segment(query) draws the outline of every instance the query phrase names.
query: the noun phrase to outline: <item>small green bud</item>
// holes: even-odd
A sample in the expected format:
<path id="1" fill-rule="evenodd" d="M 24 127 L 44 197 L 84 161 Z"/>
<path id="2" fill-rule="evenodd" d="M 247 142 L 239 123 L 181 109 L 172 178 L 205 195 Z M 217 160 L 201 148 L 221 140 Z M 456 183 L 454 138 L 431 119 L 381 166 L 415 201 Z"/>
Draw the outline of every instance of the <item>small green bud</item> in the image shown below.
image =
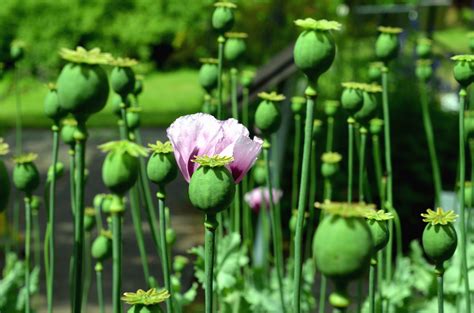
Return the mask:
<path id="1" fill-rule="evenodd" d="M 39 174 L 38 170 L 36 166 L 33 162 L 37 159 L 37 154 L 31 153 L 27 154 L 21 155 L 14 158 L 15 166 L 13 172 L 13 180 L 14 184 L 17 189 L 26 193 L 31 194 L 39 185 L 40 181 Z"/>
<path id="2" fill-rule="evenodd" d="M 149 144 L 152 154 L 149 159 L 147 165 L 147 174 L 149 179 L 154 183 L 159 185 L 163 185 L 167 184 L 176 178 L 177 174 L 177 165 L 174 157 L 171 143 L 168 141 L 164 143 L 157 141 L 156 144 Z"/>

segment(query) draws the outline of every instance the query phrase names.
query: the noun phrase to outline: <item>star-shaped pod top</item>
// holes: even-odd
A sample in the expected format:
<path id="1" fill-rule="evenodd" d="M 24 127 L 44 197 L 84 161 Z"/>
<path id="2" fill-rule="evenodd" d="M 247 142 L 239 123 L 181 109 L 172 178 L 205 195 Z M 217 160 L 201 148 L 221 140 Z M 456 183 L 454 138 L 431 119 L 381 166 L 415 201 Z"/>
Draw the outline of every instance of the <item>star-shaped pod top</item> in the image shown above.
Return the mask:
<path id="1" fill-rule="evenodd" d="M 173 152 L 173 148 L 171 143 L 170 141 L 162 142 L 158 140 L 155 144 L 148 144 L 149 150 L 154 153 L 158 153 L 162 154 L 171 153 Z"/>
<path id="2" fill-rule="evenodd" d="M 140 289 L 135 292 L 125 292 L 121 299 L 126 303 L 132 305 L 140 305 L 149 306 L 156 305 L 163 302 L 171 296 L 168 291 L 164 289 L 158 291 L 155 287 L 146 291 Z"/>
<path id="3" fill-rule="evenodd" d="M 220 7 L 224 8 L 235 9 L 237 8 L 237 5 L 235 3 L 227 1 L 221 1 L 219 2 L 214 3 L 215 8 L 216 7 Z"/>
<path id="4" fill-rule="evenodd" d="M 0 156 L 3 155 L 5 155 L 9 153 L 9 147 L 8 143 L 4 142 L 4 139 L 2 138 L 0 138 Z"/>
<path id="5" fill-rule="evenodd" d="M 342 159 L 342 155 L 336 152 L 327 152 L 322 154 L 321 161 L 322 159 L 323 163 L 329 163 L 334 164 L 339 163 Z"/>
<path id="6" fill-rule="evenodd" d="M 306 30 L 317 30 L 326 31 L 335 30 L 339 31 L 340 30 L 342 26 L 339 22 L 333 21 L 329 21 L 325 19 L 320 20 L 316 20 L 312 18 L 306 18 L 304 19 L 298 19 L 294 21 L 295 25 L 296 25 Z"/>
<path id="7" fill-rule="evenodd" d="M 366 217 L 369 212 L 375 210 L 375 205 L 373 204 L 358 203 L 336 202 L 327 202 L 322 204 L 316 202 L 315 207 L 326 211 L 327 213 L 344 217 Z"/>
<path id="8" fill-rule="evenodd" d="M 403 32 L 403 29 L 398 27 L 382 26 L 380 26 L 377 28 L 379 32 L 383 33 L 392 34 L 399 34 Z"/>
<path id="9" fill-rule="evenodd" d="M 16 156 L 12 157 L 15 164 L 22 164 L 31 163 L 35 161 L 37 159 L 38 155 L 39 154 L 33 153 L 26 153 Z"/>
<path id="10" fill-rule="evenodd" d="M 146 157 L 148 154 L 148 150 L 144 147 L 132 142 L 125 140 L 119 141 L 111 141 L 101 145 L 98 148 L 103 152 L 113 152 L 119 154 L 127 154 L 134 157 L 138 157 L 141 156 Z"/>
<path id="11" fill-rule="evenodd" d="M 279 102 L 284 100 L 287 98 L 282 94 L 278 94 L 277 92 L 273 91 L 269 93 L 265 92 L 260 92 L 258 95 L 261 99 L 266 100 L 273 102 Z"/>
<path id="12" fill-rule="evenodd" d="M 430 210 L 432 209 L 427 209 L 427 213 L 422 213 L 421 215 L 423 218 L 423 222 L 429 223 L 432 225 L 446 225 L 455 221 L 458 216 L 459 215 L 455 214 L 453 210 L 444 211 L 442 208 L 437 208 L 436 211 Z"/>
<path id="13" fill-rule="evenodd" d="M 386 221 L 394 218 L 393 214 L 389 212 L 385 212 L 384 210 L 370 210 L 366 212 L 366 216 L 365 217 L 370 220 L 382 221 Z"/>
<path id="14" fill-rule="evenodd" d="M 200 156 L 196 156 L 193 162 L 197 163 L 202 166 L 207 167 L 212 167 L 210 168 L 216 167 L 220 167 L 225 166 L 229 164 L 235 160 L 232 156 L 222 156 L 218 155 L 212 156 L 202 155 Z"/>
<path id="15" fill-rule="evenodd" d="M 135 59 L 126 57 L 122 58 L 123 57 L 118 57 L 116 58 L 112 58 L 109 60 L 109 64 L 113 66 L 122 67 L 132 67 L 138 64 L 138 61 Z"/>
<path id="16" fill-rule="evenodd" d="M 87 50 L 79 45 L 75 50 L 64 48 L 61 49 L 59 53 L 62 58 L 70 62 L 75 63 L 98 64 L 109 64 L 112 59 L 112 55 L 109 53 L 105 53 L 100 50 L 100 48 L 94 48 L 90 50 Z"/>

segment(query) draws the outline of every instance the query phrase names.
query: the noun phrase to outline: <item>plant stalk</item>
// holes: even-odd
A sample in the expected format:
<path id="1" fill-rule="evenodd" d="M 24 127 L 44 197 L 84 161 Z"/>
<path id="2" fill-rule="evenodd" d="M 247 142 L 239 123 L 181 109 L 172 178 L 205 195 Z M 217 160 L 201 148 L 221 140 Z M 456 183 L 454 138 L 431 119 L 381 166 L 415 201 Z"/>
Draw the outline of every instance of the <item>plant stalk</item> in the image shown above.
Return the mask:
<path id="1" fill-rule="evenodd" d="M 205 287 L 205 313 L 213 313 L 213 289 L 214 275 L 215 247 L 215 233 L 218 223 L 215 215 L 211 214 L 206 214 L 204 226 L 205 226 Z"/>
<path id="2" fill-rule="evenodd" d="M 291 210 L 297 209 L 298 201 L 298 190 L 299 188 L 298 183 L 300 172 L 300 167 L 299 169 L 300 162 L 299 162 L 301 147 L 300 149 L 301 143 L 301 116 L 298 112 L 294 116 L 295 133 L 294 137 L 293 154 L 292 180 L 292 195 Z"/>
<path id="3" fill-rule="evenodd" d="M 97 293 L 99 309 L 99 313 L 105 313 L 104 299 L 103 290 L 102 273 L 103 267 L 101 262 L 97 262 L 96 266 L 95 267 L 96 277 Z"/>
<path id="4" fill-rule="evenodd" d="M 30 278 L 31 266 L 30 268 L 31 260 L 30 254 L 31 250 L 31 233 L 32 223 L 31 200 L 31 195 L 27 194 L 24 199 L 25 205 L 25 228 L 26 226 L 25 235 L 25 258 L 24 262 L 25 266 L 25 285 L 27 293 L 25 298 L 25 313 L 31 313 L 31 293 Z"/>
<path id="5" fill-rule="evenodd" d="M 113 254 L 113 271 L 113 282 L 112 289 L 113 289 L 112 299 L 113 313 L 121 313 L 122 310 L 120 297 L 121 295 L 121 279 L 122 257 L 122 212 L 113 212 L 112 216 Z"/>
<path id="6" fill-rule="evenodd" d="M 166 300 L 166 304 L 167 312 L 173 312 L 173 295 L 171 282 L 170 269 L 170 256 L 166 239 L 167 225 L 165 209 L 165 199 L 166 195 L 164 186 L 159 186 L 157 194 L 159 211 L 160 230 L 161 244 L 162 267 L 164 278 L 164 282 L 165 288 L 169 291 L 170 297 Z"/>
<path id="7" fill-rule="evenodd" d="M 218 44 L 218 99 L 217 118 L 222 120 L 223 116 L 223 85 L 222 81 L 223 63 L 223 53 L 225 41 L 225 37 L 221 35 L 217 38 Z"/>
<path id="8" fill-rule="evenodd" d="M 351 117 L 349 117 L 347 121 L 348 125 L 348 182 L 347 201 L 348 203 L 352 203 L 352 196 L 353 176 L 353 166 L 354 134 L 354 126 L 355 120 Z"/>

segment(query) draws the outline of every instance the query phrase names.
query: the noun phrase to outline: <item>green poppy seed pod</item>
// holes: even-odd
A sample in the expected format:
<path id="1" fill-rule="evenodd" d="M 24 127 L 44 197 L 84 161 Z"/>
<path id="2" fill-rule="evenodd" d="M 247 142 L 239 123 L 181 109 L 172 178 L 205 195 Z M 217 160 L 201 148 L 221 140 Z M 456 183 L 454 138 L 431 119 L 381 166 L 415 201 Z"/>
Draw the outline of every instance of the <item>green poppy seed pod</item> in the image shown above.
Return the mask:
<path id="1" fill-rule="evenodd" d="M 371 119 L 375 117 L 377 106 L 377 98 L 375 93 L 364 91 L 363 94 L 363 104 L 361 109 L 355 113 L 354 118 L 362 124 L 367 124 Z"/>
<path id="2" fill-rule="evenodd" d="M 242 72 L 241 79 L 241 83 L 244 87 L 248 88 L 253 84 L 255 76 L 255 72 L 250 70 L 245 70 Z"/>
<path id="3" fill-rule="evenodd" d="M 381 221 L 371 219 L 373 220 L 368 220 L 367 223 L 369 227 L 372 234 L 373 241 L 374 253 L 375 253 L 383 249 L 387 244 L 389 240 L 389 232 L 386 220 L 381 220 Z"/>
<path id="4" fill-rule="evenodd" d="M 229 34 L 228 38 L 225 43 L 224 50 L 224 56 L 226 60 L 232 63 L 236 63 L 240 61 L 244 55 L 246 51 L 246 41 L 245 43 L 246 34 L 240 33 L 235 33 L 240 35 L 242 36 L 233 36 L 234 33 L 230 33 L 232 34 Z"/>
<path id="5" fill-rule="evenodd" d="M 187 264 L 189 264 L 189 259 L 183 256 L 179 255 L 178 255 L 174 258 L 173 267 L 174 271 L 179 273 L 183 271 Z"/>
<path id="6" fill-rule="evenodd" d="M 176 233 L 173 228 L 170 228 L 166 229 L 166 239 L 167 245 L 172 246 L 176 243 L 176 239 L 177 237 Z"/>
<path id="7" fill-rule="evenodd" d="M 233 199 L 235 191 L 235 183 L 231 174 L 227 168 L 223 166 L 215 167 L 200 166 L 191 177 L 189 185 L 189 197 L 192 204 L 198 209 L 208 214 L 215 214 L 227 209 Z"/>
<path id="8" fill-rule="evenodd" d="M 444 225 L 438 224 L 434 225 L 430 224 L 427 224 L 423 232 L 422 238 L 422 242 L 424 250 L 428 257 L 432 261 L 436 264 L 441 264 L 445 261 L 452 257 L 456 249 L 457 245 L 457 237 L 455 229 L 451 223 Z"/>
<path id="9" fill-rule="evenodd" d="M 136 110 L 136 108 L 130 108 L 126 111 L 126 115 L 127 125 L 128 129 L 133 132 L 135 130 L 140 127 L 141 122 L 140 117 L 140 110 Z"/>
<path id="10" fill-rule="evenodd" d="M 150 305 L 146 306 L 142 304 L 135 304 L 126 312 L 129 313 L 161 313 L 163 312 L 160 307 L 159 305 Z"/>
<path id="11" fill-rule="evenodd" d="M 334 60 L 336 52 L 336 48 L 334 40 L 329 30 L 334 29 L 339 29 L 338 23 L 333 22 L 336 27 L 325 28 L 318 26 L 321 21 L 307 19 L 305 20 L 297 20 L 295 23 L 299 26 L 303 27 L 303 31 L 297 38 L 294 48 L 294 60 L 295 64 L 308 78 L 312 82 L 317 82 L 319 76 L 328 70 L 332 64 Z"/>
<path id="12" fill-rule="evenodd" d="M 392 60 L 397 57 L 400 45 L 398 35 L 398 33 L 381 32 L 378 37 L 376 41 L 375 48 L 375 54 L 377 58 L 385 63 Z"/>
<path id="13" fill-rule="evenodd" d="M 339 168 L 339 164 L 337 163 L 323 163 L 321 166 L 321 172 L 324 178 L 330 178 L 332 177 L 338 172 Z"/>
<path id="14" fill-rule="evenodd" d="M 71 122 L 65 123 L 63 125 L 61 129 L 61 138 L 65 144 L 69 145 L 70 146 L 74 146 L 76 141 L 74 137 L 74 133 L 76 132 L 77 128 L 77 124 L 71 120 Z"/>
<path id="15" fill-rule="evenodd" d="M 101 66 L 96 64 L 72 63 L 68 63 L 62 70 L 58 78 L 57 85 L 57 90 L 59 98 L 59 103 L 63 110 L 70 112 L 75 116 L 80 116 L 84 118 L 103 109 L 106 103 L 109 92 L 109 86 L 106 72 Z"/>
<path id="16" fill-rule="evenodd" d="M 380 134 L 383 129 L 383 120 L 376 118 L 371 120 L 370 121 L 370 133 L 374 135 Z"/>
<path id="17" fill-rule="evenodd" d="M 278 105 L 274 101 L 264 100 L 259 104 L 255 113 L 255 125 L 260 131 L 266 135 L 269 135 L 277 131 L 280 126 L 282 117 L 281 118 L 281 113 Z"/>
<path id="18" fill-rule="evenodd" d="M 382 74 L 382 67 L 383 65 L 378 62 L 374 62 L 369 65 L 368 74 L 368 75 L 370 82 L 380 82 Z"/>
<path id="19" fill-rule="evenodd" d="M 61 162 L 57 162 L 55 168 L 55 172 L 53 169 L 53 165 L 52 165 L 48 168 L 47 177 L 47 181 L 50 182 L 52 181 L 53 173 L 55 174 L 56 179 L 58 179 L 62 177 L 64 173 L 64 164 Z"/>
<path id="20" fill-rule="evenodd" d="M 11 186 L 9 177 L 7 169 L 3 161 L 1 159 L 0 161 L 0 212 L 3 212 L 7 208 L 9 200 Z"/>
<path id="21" fill-rule="evenodd" d="M 150 180 L 154 183 L 158 185 L 163 185 L 167 184 L 175 179 L 177 175 L 177 167 L 175 159 L 173 153 L 153 153 L 150 157 L 147 164 L 147 175 Z"/>
<path id="22" fill-rule="evenodd" d="M 300 97 L 296 96 L 291 98 L 291 108 L 294 114 L 301 114 L 303 113 L 305 108 L 306 100 L 304 97 Z"/>
<path id="23" fill-rule="evenodd" d="M 33 196 L 31 197 L 30 206 L 32 211 L 36 213 L 38 212 L 40 208 L 41 202 L 40 198 L 37 196 Z"/>
<path id="24" fill-rule="evenodd" d="M 313 139 L 317 139 L 316 138 L 321 132 L 322 128 L 322 124 L 321 120 L 315 119 L 313 122 L 313 133 L 312 135 Z"/>
<path id="25" fill-rule="evenodd" d="M 13 179 L 14 185 L 17 189 L 26 193 L 30 194 L 38 187 L 40 182 L 39 175 L 37 168 L 33 162 L 26 162 L 24 163 L 17 163 L 13 170 Z"/>
<path id="26" fill-rule="evenodd" d="M 358 217 L 343 217 L 336 215 L 329 215 L 320 222 L 315 234 L 313 244 L 313 250 L 317 268 L 326 276 L 337 282 L 345 282 L 360 277 L 368 267 L 370 263 L 370 259 L 373 253 L 373 241 L 371 232 L 364 218 Z"/>
<path id="27" fill-rule="evenodd" d="M 256 185 L 260 186 L 265 184 L 266 182 L 266 171 L 265 164 L 264 164 L 261 162 L 257 162 L 253 168 L 252 171 L 252 177 Z"/>
<path id="28" fill-rule="evenodd" d="M 209 60 L 213 60 L 212 62 L 210 61 L 206 61 L 206 63 L 203 63 L 199 71 L 199 82 L 203 89 L 205 89 L 207 93 L 209 93 L 216 88 L 217 88 L 218 80 L 218 65 L 216 60 L 212 59 Z"/>
<path id="29" fill-rule="evenodd" d="M 341 102 L 342 106 L 351 116 L 361 109 L 364 103 L 364 96 L 362 91 L 356 84 L 358 83 L 347 83 L 342 93 L 341 98 Z"/>
<path id="30" fill-rule="evenodd" d="M 128 191 L 135 183 L 138 177 L 138 159 L 130 154 L 112 151 L 110 151 L 106 157 L 102 167 L 102 178 L 106 187 L 113 193 L 118 195 L 122 195 Z"/>
<path id="31" fill-rule="evenodd" d="M 106 214 L 110 214 L 111 212 L 111 208 L 113 197 L 110 195 L 105 195 L 103 199 L 102 205 L 101 208 L 102 212 Z"/>
<path id="32" fill-rule="evenodd" d="M 106 197 L 106 195 L 104 194 L 98 194 L 94 197 L 93 202 L 93 204 L 94 208 L 99 209 L 101 209 L 103 204 L 103 202 Z"/>
<path id="33" fill-rule="evenodd" d="M 454 75 L 454 77 L 457 81 L 462 87 L 467 88 L 474 80 L 474 59 L 473 57 L 472 61 L 462 60 L 458 60 L 455 64 L 453 69 Z"/>
<path id="34" fill-rule="evenodd" d="M 338 101 L 330 100 L 326 100 L 324 104 L 324 111 L 325 113 L 328 117 L 333 116 L 337 113 L 337 110 L 339 106 L 339 102 Z"/>
<path id="35" fill-rule="evenodd" d="M 51 87 L 46 95 L 44 102 L 44 111 L 46 116 L 51 119 L 55 122 L 57 122 L 66 116 L 68 112 L 67 112 L 60 106 L 58 93 L 57 93 L 56 89 L 55 89 Z"/>
<path id="36" fill-rule="evenodd" d="M 416 53 L 419 59 L 427 59 L 431 57 L 432 55 L 432 44 L 431 40 L 424 38 L 423 38 L 419 40 L 417 45 L 416 48 Z"/>
<path id="37" fill-rule="evenodd" d="M 93 258 L 101 262 L 111 257 L 112 253 L 112 240 L 109 236 L 105 234 L 100 234 L 94 241 L 91 248 L 91 253 Z"/>
<path id="38" fill-rule="evenodd" d="M 89 232 L 95 227 L 96 223 L 96 219 L 95 215 L 96 213 L 94 208 L 87 208 L 85 209 L 84 222 L 84 231 Z"/>
<path id="39" fill-rule="evenodd" d="M 421 62 L 421 59 L 417 64 L 416 68 L 415 73 L 418 79 L 424 82 L 426 82 L 430 80 L 432 76 L 433 72 L 432 65 L 431 67 L 431 62 L 427 61 L 425 62 Z"/>
<path id="40" fill-rule="evenodd" d="M 10 49 L 10 56 L 12 61 L 17 62 L 24 58 L 24 54 L 25 48 L 24 50 L 24 45 L 19 43 L 18 44 L 14 42 L 11 46 Z"/>
<path id="41" fill-rule="evenodd" d="M 236 6 L 229 2 L 227 6 L 225 2 L 219 2 L 214 5 L 216 6 L 212 16 L 212 26 L 219 34 L 223 34 L 228 31 L 233 27 L 234 23 L 234 10 Z"/>
<path id="42" fill-rule="evenodd" d="M 132 68 L 128 66 L 124 67 L 117 66 L 112 69 L 110 78 L 112 89 L 123 98 L 124 98 L 129 94 L 133 93 L 135 86 L 135 75 Z"/>

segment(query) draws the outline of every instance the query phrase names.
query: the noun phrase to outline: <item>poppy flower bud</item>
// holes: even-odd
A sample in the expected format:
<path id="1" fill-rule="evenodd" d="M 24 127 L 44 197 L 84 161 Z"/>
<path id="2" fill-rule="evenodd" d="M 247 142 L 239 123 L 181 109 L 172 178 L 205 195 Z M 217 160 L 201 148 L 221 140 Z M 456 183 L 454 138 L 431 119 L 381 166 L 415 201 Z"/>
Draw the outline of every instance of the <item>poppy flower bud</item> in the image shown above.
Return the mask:
<path id="1" fill-rule="evenodd" d="M 432 42 L 430 39 L 426 38 L 420 38 L 417 43 L 416 49 L 416 53 L 419 59 L 427 59 L 431 57 L 432 55 Z"/>
<path id="2" fill-rule="evenodd" d="M 132 132 L 139 128 L 141 123 L 140 118 L 141 110 L 142 112 L 141 108 L 135 107 L 129 107 L 126 111 L 127 126 L 130 132 L 131 131 Z"/>
<path id="3" fill-rule="evenodd" d="M 73 118 L 68 118 L 62 121 L 63 125 L 61 129 L 61 137 L 64 143 L 72 147 L 74 146 L 76 141 L 74 137 L 74 133 L 76 132 L 77 128 L 77 123 L 75 119 Z"/>
<path id="4" fill-rule="evenodd" d="M 45 98 L 44 103 L 44 107 L 45 115 L 49 118 L 53 120 L 54 122 L 58 122 L 67 115 L 68 112 L 64 111 L 62 107 L 60 106 L 59 99 L 56 88 L 55 88 L 54 84 L 49 84 L 48 86 L 49 90 Z"/>
<path id="5" fill-rule="evenodd" d="M 255 76 L 255 71 L 249 70 L 243 70 L 241 76 L 241 82 L 244 87 L 249 88 L 253 83 Z"/>
<path id="6" fill-rule="evenodd" d="M 149 144 L 149 147 L 152 153 L 148 161 L 147 166 L 147 174 L 149 179 L 154 183 L 159 185 L 163 185 L 167 184 L 176 178 L 177 174 L 177 165 L 173 153 L 173 149 L 171 143 L 167 141 L 163 143 L 161 141 L 157 141 L 156 144 Z"/>
<path id="7" fill-rule="evenodd" d="M 400 45 L 398 36 L 403 30 L 400 28 L 379 26 L 378 29 L 380 33 L 376 41 L 375 48 L 375 53 L 378 59 L 385 63 L 397 57 Z"/>
<path id="8" fill-rule="evenodd" d="M 7 207 L 9 199 L 10 193 L 10 181 L 8 172 L 6 167 L 2 159 L 0 159 L 0 212 L 3 212 Z M 9 145 L 3 141 L 3 138 L 0 138 L 0 156 L 5 155 L 9 152 Z"/>
<path id="9" fill-rule="evenodd" d="M 60 162 L 57 162 L 55 168 L 56 169 L 54 173 L 53 170 L 53 165 L 52 165 L 48 168 L 47 177 L 47 182 L 51 182 L 52 180 L 53 172 L 55 175 L 56 179 L 60 178 L 63 176 L 64 172 L 64 164 Z"/>
<path id="10" fill-rule="evenodd" d="M 337 173 L 339 168 L 339 164 L 342 158 L 342 157 L 339 153 L 333 152 L 328 152 L 323 154 L 321 159 L 323 163 L 321 169 L 322 174 L 324 178 L 329 178 L 333 176 Z"/>
<path id="11" fill-rule="evenodd" d="M 37 196 L 33 196 L 31 197 L 30 206 L 33 213 L 37 214 L 40 208 L 41 204 L 41 199 Z"/>
<path id="12" fill-rule="evenodd" d="M 14 40 L 11 45 L 10 48 L 10 56 L 12 61 L 17 62 L 23 59 L 25 50 L 25 42 L 24 42 L 20 40 Z"/>
<path id="13" fill-rule="evenodd" d="M 450 58 L 456 62 L 453 69 L 454 77 L 463 88 L 467 88 L 474 80 L 474 55 L 458 55 Z"/>
<path id="14" fill-rule="evenodd" d="M 194 161 L 200 165 L 191 177 L 189 184 L 189 197 L 192 204 L 198 209 L 208 214 L 215 214 L 224 210 L 228 207 L 234 198 L 235 188 L 235 182 L 230 172 L 225 166 L 234 160 L 232 157 L 217 156 L 197 156 Z"/>
<path id="15" fill-rule="evenodd" d="M 261 132 L 267 136 L 277 131 L 281 123 L 281 113 L 277 103 L 283 101 L 286 97 L 275 92 L 268 93 L 264 92 L 258 94 L 258 95 L 262 100 L 258 106 L 255 115 L 255 125 Z"/>
<path id="16" fill-rule="evenodd" d="M 355 82 L 348 82 L 342 83 L 343 89 L 344 87 L 341 97 L 341 102 L 342 106 L 348 113 L 351 117 L 353 115 L 362 108 L 364 100 L 363 89 L 364 84 L 359 83 Z"/>
<path id="17" fill-rule="evenodd" d="M 368 76 L 371 83 L 372 82 L 380 82 L 382 74 L 382 70 L 383 66 L 384 66 L 382 62 L 373 62 L 369 64 Z"/>
<path id="18" fill-rule="evenodd" d="M 59 102 L 62 109 L 73 114 L 75 117 L 86 118 L 92 114 L 102 110 L 106 103 L 109 92 L 109 86 L 107 74 L 99 64 L 108 64 L 111 58 L 110 54 L 101 53 L 100 49 L 93 49 L 88 51 L 79 46 L 76 50 L 61 49 L 60 53 L 61 57 L 69 62 L 62 69 L 57 81 L 57 90 L 59 98 Z"/>
<path id="19" fill-rule="evenodd" d="M 379 210 L 377 211 L 373 210 L 368 212 L 367 212 L 366 216 L 368 225 L 372 234 L 374 253 L 375 253 L 383 249 L 387 244 L 389 240 L 390 235 L 387 221 L 394 218 L 391 213 L 387 213 L 383 210 Z"/>
<path id="20" fill-rule="evenodd" d="M 92 257 L 98 261 L 102 262 L 111 257 L 112 253 L 112 233 L 109 231 L 102 231 L 102 232 L 94 241 L 91 248 L 91 253 Z"/>
<path id="21" fill-rule="evenodd" d="M 316 139 L 317 135 L 321 133 L 322 127 L 322 121 L 318 119 L 314 119 L 316 120 L 313 120 L 313 139 Z"/>
<path id="22" fill-rule="evenodd" d="M 217 88 L 218 82 L 218 60 L 211 58 L 203 58 L 199 60 L 202 64 L 199 73 L 199 82 L 203 89 L 209 94 L 215 89 Z"/>
<path id="23" fill-rule="evenodd" d="M 296 96 L 291 98 L 291 108 L 294 114 L 300 114 L 304 113 L 305 106 L 306 102 L 306 99 L 303 97 Z"/>
<path id="24" fill-rule="evenodd" d="M 147 150 L 144 148 L 132 142 L 124 140 L 125 141 L 115 141 L 104 144 L 98 147 L 104 152 L 108 152 L 102 167 L 102 178 L 106 187 L 108 187 L 110 191 L 118 195 L 122 195 L 130 189 L 135 183 L 138 177 L 139 160 L 138 159 L 139 156 L 147 156 Z"/>
<path id="25" fill-rule="evenodd" d="M 132 66 L 134 66 L 138 63 L 136 60 L 127 58 L 117 58 L 110 61 L 110 64 L 115 66 L 114 67 L 111 72 L 110 77 L 112 89 L 124 99 L 128 94 L 132 94 L 134 90 L 135 86 L 135 74 L 133 71 Z"/>
<path id="26" fill-rule="evenodd" d="M 214 4 L 215 8 L 212 17 L 212 26 L 219 34 L 223 34 L 228 31 L 233 27 L 234 23 L 234 10 L 238 7 L 234 3 L 228 2 L 218 2 Z"/>
<path id="27" fill-rule="evenodd" d="M 266 170 L 265 165 L 263 161 L 257 161 L 252 171 L 252 176 L 254 181 L 256 185 L 261 186 L 259 185 L 264 185 L 266 181 Z"/>
<path id="28" fill-rule="evenodd" d="M 249 36 L 245 33 L 229 32 L 225 34 L 227 38 L 224 48 L 224 56 L 226 60 L 234 64 L 238 63 L 244 55 L 246 50 L 246 44 L 245 39 Z"/>
<path id="29" fill-rule="evenodd" d="M 111 212 L 111 208 L 113 197 L 113 196 L 109 194 L 105 194 L 103 198 L 102 203 L 101 209 L 103 213 L 108 214 L 112 213 Z"/>
<path id="30" fill-rule="evenodd" d="M 296 26 L 303 28 L 303 32 L 298 36 L 294 49 L 294 61 L 296 66 L 307 76 L 310 81 L 315 83 L 321 74 L 327 71 L 333 62 L 336 52 L 336 47 L 330 31 L 333 30 L 340 30 L 342 25 L 337 22 L 324 20 L 316 20 L 309 18 L 303 19 L 299 19 L 295 21 Z"/>
<path id="31" fill-rule="evenodd" d="M 363 84 L 363 104 L 360 110 L 355 113 L 354 116 L 361 124 L 366 124 L 375 116 L 377 107 L 377 99 L 376 94 L 381 92 L 382 88 L 378 85 L 372 84 L 373 85 Z"/>
<path id="32" fill-rule="evenodd" d="M 339 101 L 332 100 L 328 100 L 324 102 L 324 111 L 325 113 L 328 117 L 333 116 L 337 113 L 337 110 L 339 106 Z"/>
<path id="33" fill-rule="evenodd" d="M 374 135 L 376 135 L 380 134 L 383 129 L 383 120 L 377 118 L 373 118 L 375 119 L 370 120 L 370 133 Z"/>
<path id="34" fill-rule="evenodd" d="M 432 76 L 433 73 L 432 64 L 431 60 L 418 60 L 417 63 L 416 70 L 415 72 L 418 79 L 424 82 L 426 82 L 430 80 Z"/>
<path id="35" fill-rule="evenodd" d="M 88 207 L 89 208 L 85 208 L 84 221 L 84 231 L 89 232 L 94 228 L 96 224 L 96 220 L 95 216 L 96 212 L 94 208 Z"/>
<path id="36" fill-rule="evenodd" d="M 39 173 L 36 166 L 33 162 L 37 159 L 37 154 L 29 153 L 14 157 L 15 166 L 13 172 L 13 180 L 14 184 L 17 189 L 26 193 L 27 194 L 31 194 L 39 185 Z"/>
<path id="37" fill-rule="evenodd" d="M 369 210 L 373 210 L 374 205 L 342 203 L 331 202 L 323 204 L 319 207 L 328 214 L 320 223 L 314 236 L 313 249 L 317 268 L 326 276 L 339 283 L 347 283 L 352 280 L 361 276 L 368 267 L 373 253 L 373 241 L 371 231 L 366 222 L 365 216 Z"/>
<path id="38" fill-rule="evenodd" d="M 437 265 L 442 265 L 442 263 L 452 257 L 457 247 L 457 235 L 452 223 L 454 222 L 457 217 L 453 210 L 445 211 L 439 208 L 435 211 L 428 209 L 426 213 L 422 213 L 423 221 L 428 223 L 423 232 L 422 239 L 423 248 L 429 259 Z"/>

